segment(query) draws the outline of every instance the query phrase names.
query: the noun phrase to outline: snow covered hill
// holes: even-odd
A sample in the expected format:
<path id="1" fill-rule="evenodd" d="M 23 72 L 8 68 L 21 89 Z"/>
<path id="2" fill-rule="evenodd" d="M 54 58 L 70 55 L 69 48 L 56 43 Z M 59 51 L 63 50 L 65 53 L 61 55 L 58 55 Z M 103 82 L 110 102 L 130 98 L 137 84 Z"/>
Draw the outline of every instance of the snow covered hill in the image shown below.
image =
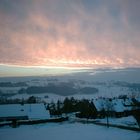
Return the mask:
<path id="1" fill-rule="evenodd" d="M 136 68 L 132 69 L 128 68 L 130 69 L 107 69 L 89 70 L 82 72 L 58 76 L 51 76 L 31 77 L 22 77 L 0 78 L 0 83 L 3 85 L 4 82 L 9 84 L 11 81 L 11 85 L 15 86 L 8 87 L 6 83 L 6 87 L 2 86 L 0 86 L 0 96 L 3 95 L 8 96 L 17 95 L 19 93 L 20 89 L 25 89 L 25 91 L 21 98 L 24 98 L 25 93 L 31 94 L 34 92 L 30 93 L 28 92 L 28 88 L 33 87 L 31 86 L 48 88 L 48 85 L 54 88 L 50 90 L 49 89 L 49 93 L 57 94 L 58 95 L 69 96 L 72 94 L 75 96 L 82 96 L 80 97 L 87 96 L 94 96 L 98 97 L 101 96 L 112 97 L 122 95 L 130 95 L 134 94 L 135 96 L 140 95 L 140 69 Z M 35 96 L 41 94 L 48 94 L 44 89 L 42 93 L 42 91 L 38 93 L 37 94 L 37 91 Z M 24 83 L 24 86 L 19 87 L 19 83 Z M 57 91 L 61 89 L 62 87 L 63 89 L 63 93 Z M 96 88 L 98 92 L 95 92 L 94 88 L 95 90 Z M 93 91 L 92 93 L 92 88 L 94 87 Z M 15 85 L 18 85 L 17 88 Z M 66 89 L 69 88 L 69 90 Z"/>
<path id="2" fill-rule="evenodd" d="M 92 124 L 70 123 L 72 124 L 67 123 L 55 124 L 51 123 L 53 124 L 46 124 L 30 126 L 21 126 L 18 128 L 12 129 L 14 128 L 6 128 L 0 129 L 0 139 L 3 140 L 12 140 L 10 139 L 17 140 L 40 140 L 64 140 L 119 140 L 138 140 L 140 139 L 140 135 L 139 132 L 135 132 L 116 128 L 108 128 L 104 126 L 99 126 Z"/>

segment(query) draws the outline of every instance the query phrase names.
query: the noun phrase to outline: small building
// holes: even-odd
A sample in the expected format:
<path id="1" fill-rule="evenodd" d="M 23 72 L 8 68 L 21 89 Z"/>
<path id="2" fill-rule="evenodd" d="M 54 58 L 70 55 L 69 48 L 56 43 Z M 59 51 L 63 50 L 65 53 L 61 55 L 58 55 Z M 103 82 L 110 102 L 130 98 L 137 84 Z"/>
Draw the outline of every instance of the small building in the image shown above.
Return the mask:
<path id="1" fill-rule="evenodd" d="M 45 108 L 44 104 L 22 104 L 24 105 L 20 104 L 7 104 L 5 105 L 0 105 L 0 121 L 10 121 L 17 120 L 15 121 L 20 120 L 30 120 L 45 119 L 49 119 L 50 117 L 49 111 Z"/>
<path id="2" fill-rule="evenodd" d="M 121 117 L 127 116 L 125 111 L 126 109 L 123 103 L 122 99 L 115 99 L 112 101 L 113 103 L 114 117 L 120 118 Z"/>
<path id="3" fill-rule="evenodd" d="M 125 99 L 125 100 L 117 98 L 112 99 L 106 98 L 99 98 L 95 100 L 94 99 L 94 103 L 96 108 L 98 112 L 98 116 L 99 118 L 103 118 L 107 115 L 111 117 L 117 117 L 117 118 L 129 116 L 135 114 L 136 111 L 137 113 L 140 108 L 139 106 L 133 104 L 132 99 L 128 98 Z"/>
<path id="4" fill-rule="evenodd" d="M 24 120 L 28 119 L 28 115 L 27 114 L 23 109 L 23 107 L 19 104 L 8 104 L 4 105 L 0 105 L 0 121 L 7 121 L 20 120 Z"/>

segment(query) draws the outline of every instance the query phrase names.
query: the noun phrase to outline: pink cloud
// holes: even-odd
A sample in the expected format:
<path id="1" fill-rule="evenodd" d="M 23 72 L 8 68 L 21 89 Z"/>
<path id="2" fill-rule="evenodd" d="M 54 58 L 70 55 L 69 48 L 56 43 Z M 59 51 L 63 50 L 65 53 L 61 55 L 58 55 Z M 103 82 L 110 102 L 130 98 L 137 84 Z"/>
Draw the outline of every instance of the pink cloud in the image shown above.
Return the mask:
<path id="1" fill-rule="evenodd" d="M 0 16 L 4 18 L 0 23 L 1 28 L 0 35 L 1 39 L 0 42 L 0 63 L 21 65 L 60 66 L 74 66 L 78 67 L 84 66 L 88 66 L 92 67 L 97 66 L 103 66 L 117 67 L 121 66 L 125 67 L 132 66 L 140 66 L 140 55 L 139 57 L 140 47 L 139 49 L 140 42 L 138 38 L 139 31 L 134 30 L 127 17 L 125 14 L 121 14 L 119 23 L 121 24 L 121 27 L 115 27 L 116 21 L 112 16 L 108 10 L 108 7 L 103 5 L 98 9 L 94 10 L 93 14 L 85 10 L 83 4 L 80 2 L 75 3 L 71 2 L 68 10 L 64 9 L 65 14 L 61 14 L 64 18 L 60 17 L 61 10 L 57 6 L 57 4 L 52 1 L 47 1 L 50 5 L 50 9 L 41 9 L 42 5 L 44 1 L 40 2 L 40 6 L 36 0 L 36 4 L 32 5 L 29 10 L 27 15 L 22 22 L 16 22 L 14 23 L 13 19 L 6 14 L 1 12 Z M 50 14 L 53 15 L 52 10 L 54 10 L 54 17 L 50 16 Z M 69 17 L 68 19 L 67 14 Z"/>

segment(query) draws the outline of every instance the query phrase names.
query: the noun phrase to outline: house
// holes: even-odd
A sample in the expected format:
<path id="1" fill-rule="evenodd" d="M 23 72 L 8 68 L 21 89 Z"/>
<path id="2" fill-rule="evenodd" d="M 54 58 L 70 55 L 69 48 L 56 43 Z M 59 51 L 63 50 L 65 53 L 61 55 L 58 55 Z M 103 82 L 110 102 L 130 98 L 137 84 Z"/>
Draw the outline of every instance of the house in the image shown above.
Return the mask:
<path id="1" fill-rule="evenodd" d="M 99 99 L 95 99 L 94 102 L 96 108 L 98 112 L 98 116 L 99 118 L 103 118 L 107 115 L 111 117 L 115 117 L 120 118 L 118 117 L 123 117 L 136 114 L 135 112 L 139 112 L 138 111 L 140 108 L 138 105 L 134 104 L 134 102 L 131 98 L 127 98 L 124 100 L 125 99 L 116 98 L 110 99 L 112 98 L 97 98 Z"/>
<path id="2" fill-rule="evenodd" d="M 0 105 L 0 121 L 10 121 L 17 120 L 15 121 L 20 120 L 30 120 L 45 119 L 49 119 L 50 117 L 49 111 L 45 108 L 44 104 L 8 104 L 4 105 Z"/>
<path id="3" fill-rule="evenodd" d="M 126 108 L 123 103 L 123 100 L 121 99 L 113 99 L 112 101 L 113 105 L 114 115 L 114 117 L 120 118 L 121 117 L 127 116 L 125 111 L 126 109 Z"/>
<path id="4" fill-rule="evenodd" d="M 7 121 L 20 120 L 24 120 L 28 119 L 28 115 L 27 114 L 24 110 L 22 105 L 18 104 L 8 104 L 4 105 L 0 105 L 0 121 Z"/>

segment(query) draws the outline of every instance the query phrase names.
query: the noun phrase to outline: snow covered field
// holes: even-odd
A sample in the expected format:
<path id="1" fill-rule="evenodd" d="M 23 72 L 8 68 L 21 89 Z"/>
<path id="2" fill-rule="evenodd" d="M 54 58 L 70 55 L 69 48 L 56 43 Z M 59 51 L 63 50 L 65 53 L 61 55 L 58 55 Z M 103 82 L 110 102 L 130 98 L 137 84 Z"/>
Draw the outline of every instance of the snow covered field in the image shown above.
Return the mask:
<path id="1" fill-rule="evenodd" d="M 99 126 L 92 124 L 70 123 L 72 124 L 67 123 L 63 123 L 59 124 L 50 123 L 48 124 L 37 125 L 25 126 L 21 126 L 17 128 L 12 128 L 8 127 L 0 128 L 0 139 L 3 140 L 140 140 L 140 133 L 127 130 L 124 130 L 116 128 L 108 128 L 103 126 Z"/>
<path id="2" fill-rule="evenodd" d="M 133 116 L 128 116 L 128 117 L 114 118 L 109 118 L 108 122 L 109 120 L 109 124 L 122 125 L 123 126 L 134 127 L 139 128 L 139 127 L 136 120 Z M 105 119 L 95 119 L 98 120 L 99 122 L 106 123 L 107 123 L 106 117 Z"/>
<path id="3" fill-rule="evenodd" d="M 14 86 L 19 84 L 13 84 L 14 83 L 18 83 L 23 82 L 23 83 L 28 86 L 16 87 L 0 87 L 1 95 L 4 96 L 11 98 L 28 98 L 32 94 L 39 97 L 43 95 L 44 96 L 48 95 L 50 98 L 50 100 L 55 100 L 56 97 L 63 99 L 63 97 L 61 98 L 56 95 L 73 96 L 80 99 L 85 98 L 105 97 L 114 97 L 122 95 L 127 95 L 132 96 L 130 95 L 135 94 L 135 96 L 139 96 L 140 88 L 139 90 L 140 76 L 140 69 L 113 69 L 115 70 L 109 69 L 98 69 L 96 70 L 89 70 L 85 72 L 82 72 L 69 74 L 58 76 L 53 76 L 23 77 L 6 77 L 0 78 L 0 82 L 11 82 Z M 72 94 L 67 93 L 67 92 L 63 94 L 59 94 L 54 92 L 46 92 L 38 93 L 22 94 L 18 92 L 21 88 L 27 89 L 28 87 L 33 86 L 46 86 L 50 83 L 54 85 L 58 85 L 63 86 L 63 84 L 66 85 L 70 87 L 69 84 L 71 84 L 71 87 L 76 89 L 76 93 Z M 88 94 L 88 91 L 84 94 L 82 93 L 77 89 L 81 89 L 85 87 L 93 87 L 99 90 L 97 91 L 99 92 L 95 92 Z M 132 85 L 135 83 L 139 84 L 135 87 L 137 85 Z M 50 93 L 54 93 L 51 96 Z"/>
<path id="4" fill-rule="evenodd" d="M 62 76 L 38 77 L 30 77 L 4 78 L 0 78 L 0 82 L 25 82 L 28 86 L 23 88 L 27 88 L 29 86 L 45 86 L 49 83 L 53 83 L 57 84 L 65 82 L 69 84 L 69 82 L 74 84 L 74 86 L 76 89 L 84 87 L 96 87 L 99 91 L 98 93 L 90 94 L 82 94 L 78 93 L 73 95 L 67 95 L 63 96 L 58 94 L 50 93 L 29 94 L 25 93 L 21 94 L 18 94 L 19 89 L 24 87 L 0 87 L 0 89 L 5 95 L 8 94 L 7 98 L 12 99 L 27 99 L 31 96 L 36 96 L 41 100 L 47 102 L 45 103 L 57 102 L 57 100 L 63 101 L 67 97 L 73 97 L 76 99 L 94 99 L 102 97 L 112 97 L 110 98 L 116 97 L 120 95 L 132 95 L 132 93 L 135 93 L 135 96 L 138 95 L 137 99 L 140 99 L 139 91 L 132 90 L 130 87 L 124 86 L 125 82 L 132 83 L 140 83 L 140 69 L 127 69 L 123 70 L 95 70 L 97 71 L 92 70 L 87 72 L 79 73 L 75 73 Z M 22 125 L 16 128 L 12 128 L 8 126 L 0 128 L 0 140 L 140 140 L 140 133 L 138 132 L 120 129 L 118 128 L 111 128 L 113 127 L 108 128 L 104 126 L 100 126 L 93 124 L 87 124 L 68 122 L 63 123 L 48 123 L 37 125 L 32 125 L 28 126 L 26 125 Z M 115 124 L 129 126 L 138 127 L 135 120 L 131 117 L 115 119 L 109 119 L 110 124 Z M 106 122 L 106 118 L 99 121 L 105 123 Z M 118 85 L 113 83 L 118 82 Z M 11 96 L 8 95 L 11 94 Z"/>

